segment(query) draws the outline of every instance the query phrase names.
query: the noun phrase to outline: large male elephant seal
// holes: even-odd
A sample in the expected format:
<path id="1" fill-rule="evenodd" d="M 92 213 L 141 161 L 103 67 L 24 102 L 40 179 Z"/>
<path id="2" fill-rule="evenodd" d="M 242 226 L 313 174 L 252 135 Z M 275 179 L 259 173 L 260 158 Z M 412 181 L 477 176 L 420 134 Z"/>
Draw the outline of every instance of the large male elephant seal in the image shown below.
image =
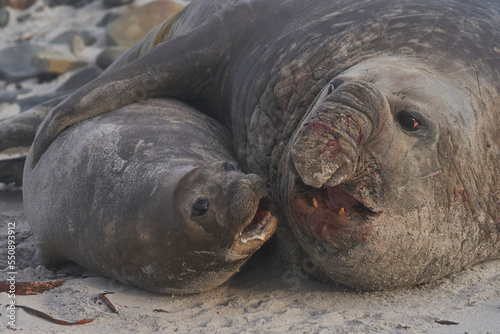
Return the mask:
<path id="1" fill-rule="evenodd" d="M 245 175 L 235 168 L 229 131 L 217 122 L 182 103 L 175 101 L 153 99 L 128 106 L 81 123 L 62 133 L 52 144 L 35 167 L 31 169 L 28 158 L 24 174 L 24 204 L 27 218 L 40 239 L 43 259 L 53 265 L 70 260 L 84 267 L 148 290 L 164 293 L 193 293 L 213 288 L 225 282 L 275 232 L 277 221 L 269 212 L 269 201 L 264 181 L 255 174 Z"/>
<path id="2" fill-rule="evenodd" d="M 334 280 L 360 289 L 382 289 L 428 282 L 483 261 L 500 258 L 500 18 L 500 3 L 495 0 L 365 0 L 361 1 L 341 0 L 207 0 L 192 2 L 175 20 L 165 23 L 128 52 L 120 61 L 127 65 L 115 67 L 71 96 L 52 111 L 39 129 L 34 151 L 33 164 L 63 128 L 139 99 L 160 96 L 176 97 L 208 112 L 232 129 L 237 157 L 244 170 L 250 170 L 266 178 L 273 193 L 273 197 L 302 247 L 318 267 Z"/>

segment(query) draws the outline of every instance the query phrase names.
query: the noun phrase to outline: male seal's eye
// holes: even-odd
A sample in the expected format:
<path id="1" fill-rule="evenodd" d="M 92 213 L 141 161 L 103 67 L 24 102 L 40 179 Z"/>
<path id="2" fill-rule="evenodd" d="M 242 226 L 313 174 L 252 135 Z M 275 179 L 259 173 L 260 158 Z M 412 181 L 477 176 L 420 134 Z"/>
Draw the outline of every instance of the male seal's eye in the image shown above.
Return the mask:
<path id="1" fill-rule="evenodd" d="M 203 215 L 208 212 L 209 207 L 210 203 L 209 199 L 204 197 L 205 198 L 200 198 L 195 201 L 192 207 L 192 216 L 198 217 Z"/>
<path id="2" fill-rule="evenodd" d="M 411 115 L 405 112 L 401 112 L 397 117 L 397 119 L 402 128 L 406 131 L 415 131 L 419 129 L 420 127 L 420 121 Z"/>
<path id="3" fill-rule="evenodd" d="M 236 169 L 233 165 L 228 162 L 224 162 L 223 166 L 226 172 L 227 170 L 228 172 L 231 171 L 236 170 Z"/>

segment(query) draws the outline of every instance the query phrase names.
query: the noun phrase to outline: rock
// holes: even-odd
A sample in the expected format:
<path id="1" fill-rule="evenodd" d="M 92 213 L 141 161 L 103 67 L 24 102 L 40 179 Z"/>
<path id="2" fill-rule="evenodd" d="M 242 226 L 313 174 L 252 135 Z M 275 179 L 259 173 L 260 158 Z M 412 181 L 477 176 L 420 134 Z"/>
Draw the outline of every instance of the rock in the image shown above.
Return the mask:
<path id="1" fill-rule="evenodd" d="M 44 71 L 32 65 L 31 61 L 32 57 L 41 52 L 44 48 L 35 44 L 23 42 L 2 50 L 0 52 L 0 79 L 10 82 L 15 82 L 30 78 L 36 77 Z"/>
<path id="2" fill-rule="evenodd" d="M 114 7 L 115 7 L 123 5 L 132 3 L 135 0 L 103 0 L 104 7 L 105 6 L 109 8 Z"/>
<path id="3" fill-rule="evenodd" d="M 71 50 L 76 54 L 81 53 L 86 46 L 93 44 L 97 39 L 91 35 L 87 32 L 79 32 L 75 30 L 69 30 L 64 32 L 52 40 L 50 43 L 55 44 L 64 44 L 70 46 Z"/>
<path id="4" fill-rule="evenodd" d="M 73 75 L 60 86 L 56 90 L 56 92 L 64 92 L 76 90 L 99 76 L 103 72 L 98 66 L 90 65 L 83 68 L 76 70 Z"/>
<path id="5" fill-rule="evenodd" d="M 140 7 L 130 8 L 118 19 L 112 22 L 108 27 L 106 33 L 106 38 L 109 45 L 114 45 L 130 47 L 140 40 L 151 30 L 168 18 L 174 15 L 185 6 L 166 0 L 161 0 L 159 1 L 153 2 Z"/>
<path id="6" fill-rule="evenodd" d="M 19 186 L 22 182 L 22 178 L 25 160 L 26 160 L 26 156 L 21 156 L 21 157 L 2 159 L 0 161 L 0 182 L 7 184 L 14 182 Z"/>
<path id="7" fill-rule="evenodd" d="M 104 70 L 105 69 L 112 63 L 122 54 L 129 48 L 125 47 L 122 47 L 117 46 L 113 47 L 109 47 L 100 52 L 96 59 L 96 65 L 100 67 L 100 68 Z"/>
<path id="8" fill-rule="evenodd" d="M 119 14 L 112 12 L 108 12 L 101 20 L 97 25 L 99 27 L 106 27 L 111 23 L 117 19 L 121 17 Z"/>
<path id="9" fill-rule="evenodd" d="M 62 5 L 66 5 L 76 7 L 74 8 L 79 8 L 84 6 L 94 1 L 92 0 L 46 0 L 45 3 L 50 7 L 54 7 Z"/>
<path id="10" fill-rule="evenodd" d="M 10 16 L 9 12 L 5 7 L 1 7 L 3 8 L 0 8 L 0 28 L 3 28 L 8 25 L 9 20 Z"/>
<path id="11" fill-rule="evenodd" d="M 80 31 L 79 33 L 83 40 L 85 45 L 88 46 L 93 45 L 97 40 L 97 39 L 91 32 L 87 31 L 83 30 L 85 31 Z"/>
<path id="12" fill-rule="evenodd" d="M 32 90 L 23 88 L 15 91 L 5 92 L 0 93 L 0 103 L 12 103 L 16 101 L 18 95 L 28 93 Z"/>
<path id="13" fill-rule="evenodd" d="M 21 10 L 23 10 L 33 5 L 37 0 L 7 0 L 2 2 L 14 9 Z"/>
<path id="14" fill-rule="evenodd" d="M 74 54 L 81 54 L 82 52 L 85 48 L 85 42 L 84 42 L 82 37 L 76 32 L 67 32 L 69 33 L 64 35 L 64 34 L 59 37 L 61 38 L 55 38 L 57 39 L 51 42 L 54 44 L 65 44 L 69 46 L 71 50 Z"/>
<path id="15" fill-rule="evenodd" d="M 71 54 L 62 52 L 57 50 L 45 50 L 36 54 L 31 63 L 40 69 L 45 72 L 60 74 L 68 72 L 87 65 L 87 61 L 79 58 Z"/>

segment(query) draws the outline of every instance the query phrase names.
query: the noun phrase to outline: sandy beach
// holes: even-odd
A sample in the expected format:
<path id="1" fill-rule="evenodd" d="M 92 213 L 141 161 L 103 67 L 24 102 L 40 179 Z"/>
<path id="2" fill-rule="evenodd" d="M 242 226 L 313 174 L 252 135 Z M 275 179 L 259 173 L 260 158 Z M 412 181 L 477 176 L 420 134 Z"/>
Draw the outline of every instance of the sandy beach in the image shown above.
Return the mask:
<path id="1" fill-rule="evenodd" d="M 71 326 L 57 325 L 19 309 L 15 313 L 15 330 L 22 333 L 197 333 L 423 333 L 500 333 L 500 261 L 485 263 L 427 285 L 385 292 L 358 292 L 335 285 L 321 283 L 300 274 L 294 274 L 280 259 L 275 242 L 269 243 L 252 258 L 239 273 L 219 288 L 196 295 L 174 296 L 150 293 L 89 272 L 75 265 L 69 265 L 55 271 L 39 266 L 29 266 L 35 254 L 29 227 L 23 214 L 21 191 L 0 191 L 0 268 L 7 268 L 7 225 L 15 222 L 17 244 L 16 253 L 18 268 L 16 275 L 17 282 L 67 280 L 61 286 L 37 295 L 18 296 L 10 298 L 7 292 L 0 293 L 0 332 L 15 332 L 7 326 L 10 321 L 6 307 L 12 298 L 17 305 L 27 306 L 64 321 L 94 320 L 86 324 Z M 118 313 L 113 313 L 97 295 L 104 292 Z M 9 277 L 7 269 L 0 271 L 0 280 L 5 281 Z M 450 325 L 440 324 L 436 321 L 448 321 L 459 324 Z"/>

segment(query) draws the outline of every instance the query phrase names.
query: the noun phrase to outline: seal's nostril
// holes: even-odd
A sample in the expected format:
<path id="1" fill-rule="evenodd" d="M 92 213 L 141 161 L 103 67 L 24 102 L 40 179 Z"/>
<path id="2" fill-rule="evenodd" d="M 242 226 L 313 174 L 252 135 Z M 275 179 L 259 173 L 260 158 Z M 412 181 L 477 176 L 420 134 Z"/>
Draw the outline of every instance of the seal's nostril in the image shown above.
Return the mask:
<path id="1" fill-rule="evenodd" d="M 337 88 L 341 85 L 344 84 L 345 81 L 339 78 L 338 78 L 331 80 L 331 84 L 335 90 Z"/>
<path id="2" fill-rule="evenodd" d="M 328 90 L 327 94 L 329 95 L 330 94 L 341 85 L 345 82 L 345 81 L 339 78 L 336 78 L 329 82 Z"/>

